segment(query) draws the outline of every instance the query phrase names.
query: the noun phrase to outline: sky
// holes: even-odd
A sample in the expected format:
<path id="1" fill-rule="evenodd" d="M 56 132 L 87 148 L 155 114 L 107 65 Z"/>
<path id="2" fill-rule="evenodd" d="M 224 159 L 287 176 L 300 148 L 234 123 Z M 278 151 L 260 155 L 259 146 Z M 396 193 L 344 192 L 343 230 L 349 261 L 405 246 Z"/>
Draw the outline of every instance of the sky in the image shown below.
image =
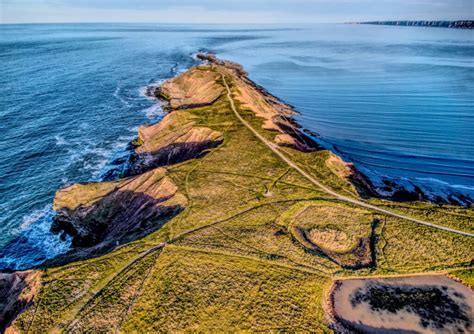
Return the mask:
<path id="1" fill-rule="evenodd" d="M 309 23 L 381 20 L 453 20 L 474 18 L 474 0 L 138 0 L 134 1 L 116 0 L 0 0 L 0 23 L 51 23 L 74 22 L 151 22 L 176 23 Z"/>

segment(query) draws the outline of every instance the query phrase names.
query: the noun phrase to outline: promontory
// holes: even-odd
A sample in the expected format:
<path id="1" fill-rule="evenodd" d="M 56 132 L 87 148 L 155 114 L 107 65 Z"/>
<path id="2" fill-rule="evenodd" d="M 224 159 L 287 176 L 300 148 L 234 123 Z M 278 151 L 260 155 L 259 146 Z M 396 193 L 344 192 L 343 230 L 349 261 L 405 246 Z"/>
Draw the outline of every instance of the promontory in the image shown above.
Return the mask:
<path id="1" fill-rule="evenodd" d="M 123 173 L 114 179 L 101 182 L 74 184 L 58 191 L 54 200 L 55 218 L 52 231 L 72 238 L 71 251 L 28 271 L 0 273 L 0 329 L 10 333 L 225 332 L 342 332 L 350 329 L 354 320 L 337 313 L 340 293 L 358 288 L 356 304 L 369 305 L 378 296 L 394 305 L 374 305 L 403 311 L 410 309 L 414 318 L 419 312 L 421 325 L 472 330 L 472 319 L 461 315 L 445 321 L 431 321 L 429 310 L 416 308 L 409 296 L 401 301 L 390 297 L 399 281 L 381 282 L 386 277 L 433 275 L 468 286 L 473 284 L 474 212 L 473 208 L 427 202 L 419 195 L 381 198 L 366 177 L 351 164 L 317 145 L 298 124 L 295 110 L 249 79 L 241 65 L 217 59 L 213 54 L 199 54 L 200 64 L 150 90 L 149 95 L 167 101 L 166 114 L 158 124 L 140 126 Z M 430 299 L 437 283 L 429 287 L 404 288 L 404 293 Z M 464 311 L 466 306 L 440 288 L 439 295 L 450 302 L 441 308 L 448 314 L 447 305 Z M 377 331 L 375 320 L 361 328 Z M 366 286 L 358 281 L 375 278 L 380 279 Z M 341 283 L 356 277 L 358 286 Z"/>

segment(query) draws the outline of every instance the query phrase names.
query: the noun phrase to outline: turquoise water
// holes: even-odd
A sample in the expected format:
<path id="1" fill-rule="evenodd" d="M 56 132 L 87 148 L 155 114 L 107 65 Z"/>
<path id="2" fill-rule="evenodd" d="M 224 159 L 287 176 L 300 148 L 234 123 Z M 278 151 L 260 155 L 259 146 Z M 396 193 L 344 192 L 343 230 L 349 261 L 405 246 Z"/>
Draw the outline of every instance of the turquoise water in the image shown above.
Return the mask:
<path id="1" fill-rule="evenodd" d="M 52 216 L 52 200 L 57 189 L 74 182 L 100 180 L 115 166 L 111 162 L 127 154 L 126 146 L 136 133 L 138 124 L 157 122 L 162 115 L 161 106 L 143 95 L 145 87 L 175 75 L 196 63 L 191 54 L 201 50 L 215 51 L 219 56 L 242 63 L 255 81 L 296 108 L 301 113 L 298 120 L 303 126 L 317 134 L 317 140 L 341 154 L 369 175 L 374 183 L 383 186 L 383 180 L 393 180 L 408 188 L 421 187 L 428 196 L 446 198 L 464 195 L 474 196 L 474 121 L 473 98 L 474 51 L 472 31 L 432 28 L 339 25 L 321 25 L 294 27 L 253 26 L 118 24 L 70 24 L 66 25 L 0 25 L 0 61 L 2 72 L 0 79 L 0 221 L 0 267 L 28 267 L 67 250 L 69 242 L 49 233 Z"/>

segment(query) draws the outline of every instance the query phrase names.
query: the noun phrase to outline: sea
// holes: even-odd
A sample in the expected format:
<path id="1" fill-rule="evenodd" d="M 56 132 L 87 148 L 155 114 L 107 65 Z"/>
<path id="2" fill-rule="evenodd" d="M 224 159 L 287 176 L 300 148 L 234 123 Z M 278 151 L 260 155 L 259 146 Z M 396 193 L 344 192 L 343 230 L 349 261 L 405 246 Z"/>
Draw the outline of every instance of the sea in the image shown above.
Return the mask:
<path id="1" fill-rule="evenodd" d="M 249 73 L 250 78 L 295 108 L 299 113 L 297 120 L 319 143 L 352 162 L 380 187 L 388 180 L 412 189 L 416 186 L 434 198 L 474 198 L 474 31 L 437 28 L 331 24 L 297 25 L 217 25 L 131 24 L 46 24 L 0 25 L 0 269 L 26 269 L 68 251 L 71 242 L 49 232 L 54 213 L 52 206 L 55 191 L 76 182 L 101 181 L 127 153 L 127 144 L 136 136 L 138 125 L 158 122 L 163 116 L 162 104 L 145 96 L 146 88 L 178 74 L 199 62 L 192 56 L 199 51 L 213 51 L 220 57 L 241 63 Z"/>

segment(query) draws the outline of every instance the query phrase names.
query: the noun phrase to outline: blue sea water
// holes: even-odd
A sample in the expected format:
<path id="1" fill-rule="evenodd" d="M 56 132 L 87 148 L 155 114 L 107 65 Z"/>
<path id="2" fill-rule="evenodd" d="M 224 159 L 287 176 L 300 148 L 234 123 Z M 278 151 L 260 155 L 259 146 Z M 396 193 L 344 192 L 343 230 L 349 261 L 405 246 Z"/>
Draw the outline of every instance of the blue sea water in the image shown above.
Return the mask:
<path id="1" fill-rule="evenodd" d="M 163 25 L 157 24 L 64 24 L 60 25 L 0 25 L 0 268 L 27 268 L 68 250 L 69 242 L 51 234 L 49 230 L 53 215 L 52 203 L 56 189 L 75 182 L 100 180 L 111 167 L 111 162 L 126 153 L 126 145 L 136 134 L 138 124 L 157 122 L 162 115 L 160 105 L 144 95 L 145 87 L 175 75 L 196 63 L 191 55 L 200 50 L 215 51 L 217 55 L 244 64 L 253 80 L 295 107 L 300 113 L 298 120 L 304 127 L 318 134 L 318 141 L 338 152 L 369 175 L 377 185 L 385 179 L 394 180 L 408 187 L 416 185 L 433 195 L 464 194 L 474 196 L 474 48 L 472 31 L 434 28 L 369 26 L 329 24 L 298 26 Z"/>

